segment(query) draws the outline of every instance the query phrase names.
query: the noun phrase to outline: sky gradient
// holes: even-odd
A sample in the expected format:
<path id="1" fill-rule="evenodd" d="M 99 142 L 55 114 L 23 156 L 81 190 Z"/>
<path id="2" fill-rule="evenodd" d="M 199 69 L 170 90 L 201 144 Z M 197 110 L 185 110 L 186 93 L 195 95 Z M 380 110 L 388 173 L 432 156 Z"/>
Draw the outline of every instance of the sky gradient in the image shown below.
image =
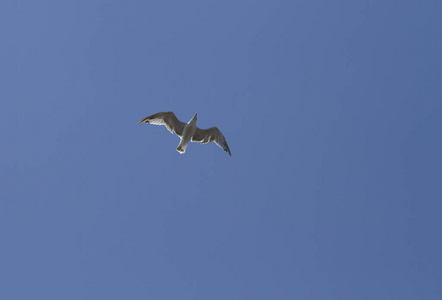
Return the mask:
<path id="1" fill-rule="evenodd" d="M 194 1 L 36 1 L 4 0 L 0 2 L 0 208 L 0 299 L 438 299 L 442 298 L 442 242 L 441 238 L 442 126 L 442 1 Z M 141 118 L 162 111 L 172 111 L 185 123 L 197 112 L 199 128 L 218 127 L 224 134 L 232 153 L 231 157 L 213 143 L 205 145 L 190 143 L 184 156 L 176 151 L 179 139 L 163 127 L 137 123 Z"/>

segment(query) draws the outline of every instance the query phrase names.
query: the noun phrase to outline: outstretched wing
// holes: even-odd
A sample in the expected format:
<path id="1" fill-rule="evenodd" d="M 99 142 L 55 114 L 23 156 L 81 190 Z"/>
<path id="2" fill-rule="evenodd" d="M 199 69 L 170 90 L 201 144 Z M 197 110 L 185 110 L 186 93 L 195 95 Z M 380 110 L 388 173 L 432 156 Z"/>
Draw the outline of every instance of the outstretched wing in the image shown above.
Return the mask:
<path id="1" fill-rule="evenodd" d="M 172 133 L 176 133 L 179 137 L 182 137 L 183 131 L 186 124 L 182 122 L 177 118 L 173 112 L 160 112 L 153 115 L 147 117 L 139 121 L 138 123 L 147 123 L 157 125 L 165 125 L 168 130 Z"/>
<path id="2" fill-rule="evenodd" d="M 227 143 L 224 136 L 221 132 L 217 127 L 212 127 L 208 129 L 202 129 L 196 128 L 195 132 L 192 138 L 192 142 L 198 142 L 203 144 L 207 143 L 214 142 L 231 156 L 231 153 Z"/>

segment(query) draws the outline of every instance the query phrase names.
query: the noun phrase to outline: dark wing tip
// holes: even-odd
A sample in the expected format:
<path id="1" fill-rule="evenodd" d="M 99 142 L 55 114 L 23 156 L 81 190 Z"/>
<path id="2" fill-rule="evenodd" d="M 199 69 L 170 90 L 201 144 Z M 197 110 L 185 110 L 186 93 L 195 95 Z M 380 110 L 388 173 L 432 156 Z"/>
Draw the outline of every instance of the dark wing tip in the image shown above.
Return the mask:
<path id="1" fill-rule="evenodd" d="M 227 152 L 231 157 L 231 153 L 228 145 L 226 141 L 224 141 L 223 149 L 226 151 L 224 152 Z"/>
<path id="2" fill-rule="evenodd" d="M 231 155 L 231 153 L 229 147 L 228 149 L 228 145 L 226 150 L 225 148 L 225 150 L 229 155 L 230 157 Z"/>
<path id="3" fill-rule="evenodd" d="M 142 119 L 139 121 L 138 120 L 138 124 L 143 123 L 150 123 L 149 120 L 150 120 L 152 116 L 147 116 L 149 117 L 146 117 Z"/>

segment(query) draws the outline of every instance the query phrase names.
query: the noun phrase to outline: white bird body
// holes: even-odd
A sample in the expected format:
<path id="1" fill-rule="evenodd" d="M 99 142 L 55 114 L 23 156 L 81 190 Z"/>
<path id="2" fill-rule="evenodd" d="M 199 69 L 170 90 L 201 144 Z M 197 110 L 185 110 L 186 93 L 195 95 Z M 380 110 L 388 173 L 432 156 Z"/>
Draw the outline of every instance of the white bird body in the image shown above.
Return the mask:
<path id="1" fill-rule="evenodd" d="M 196 126 L 197 116 L 197 112 L 194 116 L 187 124 L 180 121 L 173 112 L 161 112 L 147 117 L 139 121 L 138 123 L 147 123 L 157 125 L 165 125 L 168 130 L 172 133 L 176 133 L 180 138 L 180 142 L 176 150 L 181 154 L 185 153 L 187 146 L 190 141 L 194 142 L 198 142 L 203 144 L 207 143 L 214 142 L 231 156 L 231 153 L 224 136 L 217 127 L 213 127 L 206 129 L 201 129 Z"/>
<path id="2" fill-rule="evenodd" d="M 182 154 L 185 153 L 187 146 L 194 134 L 196 130 L 197 113 L 195 116 L 185 125 L 181 139 L 179 144 L 176 150 Z"/>

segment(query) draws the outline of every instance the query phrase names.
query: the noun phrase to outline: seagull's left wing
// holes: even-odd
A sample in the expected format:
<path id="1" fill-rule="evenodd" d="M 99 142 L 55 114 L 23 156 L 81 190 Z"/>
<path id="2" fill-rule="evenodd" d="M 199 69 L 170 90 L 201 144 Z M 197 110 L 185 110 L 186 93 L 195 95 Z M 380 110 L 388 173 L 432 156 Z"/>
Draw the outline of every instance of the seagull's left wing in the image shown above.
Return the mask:
<path id="1" fill-rule="evenodd" d="M 198 142 L 203 144 L 207 143 L 214 142 L 231 156 L 231 153 L 227 143 L 224 136 L 221 132 L 217 127 L 212 127 L 208 129 L 202 129 L 196 128 L 195 132 L 192 138 L 192 142 Z"/>
<path id="2" fill-rule="evenodd" d="M 180 137 L 182 137 L 183 131 L 186 124 L 182 122 L 177 118 L 173 112 L 161 112 L 147 117 L 139 121 L 138 123 L 147 123 L 157 125 L 165 125 L 168 130 L 173 134 L 174 132 Z"/>

